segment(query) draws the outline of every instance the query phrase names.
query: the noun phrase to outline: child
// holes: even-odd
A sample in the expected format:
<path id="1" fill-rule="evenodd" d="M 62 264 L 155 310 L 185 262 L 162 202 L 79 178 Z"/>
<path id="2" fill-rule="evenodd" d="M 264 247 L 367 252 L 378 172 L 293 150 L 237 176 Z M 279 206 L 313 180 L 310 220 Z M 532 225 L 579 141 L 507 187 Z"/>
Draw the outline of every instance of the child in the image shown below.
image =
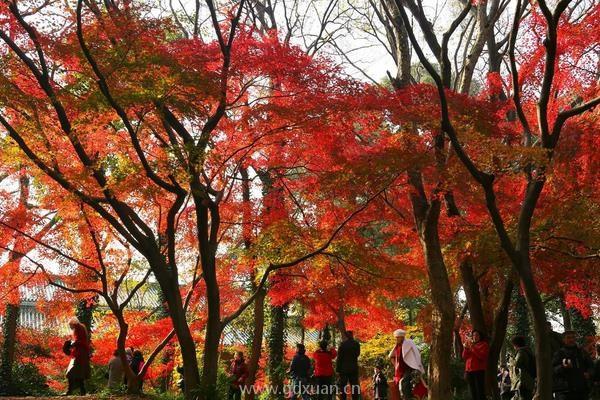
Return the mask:
<path id="1" fill-rule="evenodd" d="M 388 384 L 387 379 L 385 375 L 382 370 L 383 368 L 382 363 L 378 362 L 376 365 L 374 371 L 373 380 L 374 400 L 388 400 Z"/>

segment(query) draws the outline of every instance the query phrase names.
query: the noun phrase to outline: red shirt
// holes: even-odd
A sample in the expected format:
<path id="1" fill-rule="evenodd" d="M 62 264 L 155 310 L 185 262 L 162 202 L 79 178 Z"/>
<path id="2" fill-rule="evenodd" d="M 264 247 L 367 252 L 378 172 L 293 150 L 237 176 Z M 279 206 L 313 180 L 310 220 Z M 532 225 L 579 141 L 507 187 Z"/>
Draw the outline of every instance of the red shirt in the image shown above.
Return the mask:
<path id="1" fill-rule="evenodd" d="M 313 358 L 315 362 L 314 369 L 314 377 L 329 377 L 334 375 L 333 360 L 337 355 L 336 349 L 332 349 L 329 351 L 324 351 L 320 349 L 313 353 Z"/>
<path id="2" fill-rule="evenodd" d="M 395 370 L 394 377 L 394 382 L 397 383 L 401 380 L 404 374 L 409 367 L 408 366 L 403 359 L 402 350 L 402 345 L 397 344 L 394 350 L 394 366 Z"/>
<path id="3" fill-rule="evenodd" d="M 231 362 L 230 369 L 230 375 L 233 381 L 232 381 L 231 385 L 237 388 L 244 384 L 245 380 L 246 380 L 248 375 L 248 371 L 247 366 L 244 360 L 235 360 L 235 359 Z"/>
<path id="4" fill-rule="evenodd" d="M 462 358 L 466 361 L 465 370 L 468 372 L 472 372 L 485 370 L 487 366 L 488 355 L 489 351 L 489 344 L 485 341 L 479 341 L 471 347 L 465 347 L 462 354 Z"/>

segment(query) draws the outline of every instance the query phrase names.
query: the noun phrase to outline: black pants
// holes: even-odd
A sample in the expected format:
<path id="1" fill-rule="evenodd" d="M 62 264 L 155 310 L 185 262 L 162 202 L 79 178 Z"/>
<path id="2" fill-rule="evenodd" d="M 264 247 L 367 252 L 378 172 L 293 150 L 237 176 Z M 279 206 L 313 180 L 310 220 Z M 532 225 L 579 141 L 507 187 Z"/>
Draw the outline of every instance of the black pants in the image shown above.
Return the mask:
<path id="1" fill-rule="evenodd" d="M 407 369 L 404 374 L 398 385 L 399 390 L 402 400 L 410 400 L 413 396 L 413 380 L 414 370 L 411 369 Z"/>
<path id="2" fill-rule="evenodd" d="M 241 394 L 242 396 L 241 389 L 242 388 L 230 386 L 228 394 L 228 399 L 231 400 L 241 400 Z"/>
<path id="3" fill-rule="evenodd" d="M 513 392 L 503 392 L 505 393 L 501 393 L 501 400 L 511 400 L 513 398 L 514 394 Z"/>
<path id="4" fill-rule="evenodd" d="M 470 388 L 471 396 L 472 400 L 486 400 L 485 387 L 485 371 L 475 371 L 466 373 L 466 378 Z"/>
<path id="5" fill-rule="evenodd" d="M 332 400 L 334 395 L 332 394 L 335 392 L 335 388 L 333 385 L 333 377 L 329 376 L 328 377 L 322 376 L 316 376 L 315 381 L 317 393 L 316 400 Z"/>
<path id="6" fill-rule="evenodd" d="M 68 395 L 73 394 L 76 389 L 79 388 L 81 396 L 82 395 L 86 395 L 86 391 L 84 381 L 84 379 L 74 378 L 68 378 L 68 388 L 67 393 Z"/>
<path id="7" fill-rule="evenodd" d="M 358 372 L 354 372 L 352 373 L 340 373 L 339 376 L 338 388 L 340 395 L 340 400 L 347 400 L 347 393 L 351 393 L 352 400 L 360 400 L 360 388 L 358 376 Z M 350 387 L 346 388 L 349 383 Z"/>

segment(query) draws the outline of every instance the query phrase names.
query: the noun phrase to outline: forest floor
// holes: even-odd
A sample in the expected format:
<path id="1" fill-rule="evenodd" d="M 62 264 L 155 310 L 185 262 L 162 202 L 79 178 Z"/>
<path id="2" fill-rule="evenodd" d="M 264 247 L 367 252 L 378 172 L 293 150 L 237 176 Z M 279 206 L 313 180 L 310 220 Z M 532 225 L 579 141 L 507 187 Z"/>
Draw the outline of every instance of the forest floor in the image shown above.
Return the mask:
<path id="1" fill-rule="evenodd" d="M 0 396 L 0 399 L 5 400 L 31 400 L 35 399 L 54 400 L 110 400 L 114 399 L 141 400 L 147 400 L 153 398 L 150 396 L 129 396 L 121 395 L 123 396 L 105 395 L 92 394 L 84 396 L 60 396 L 38 397 L 22 397 Z"/>

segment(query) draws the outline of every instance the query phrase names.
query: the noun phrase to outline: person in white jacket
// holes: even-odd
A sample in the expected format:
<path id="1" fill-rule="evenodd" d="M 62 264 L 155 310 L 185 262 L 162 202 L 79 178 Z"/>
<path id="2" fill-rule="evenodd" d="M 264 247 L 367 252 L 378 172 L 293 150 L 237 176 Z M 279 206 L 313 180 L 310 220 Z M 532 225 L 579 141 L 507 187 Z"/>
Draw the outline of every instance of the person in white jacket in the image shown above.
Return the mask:
<path id="1" fill-rule="evenodd" d="M 394 368 L 394 382 L 398 387 L 401 395 L 403 399 L 407 400 L 412 398 L 412 394 L 413 384 L 417 384 L 421 374 L 424 374 L 424 368 L 422 364 L 420 352 L 415 343 L 410 339 L 406 338 L 406 331 L 399 329 L 393 333 L 396 340 L 396 345 L 389 354 L 389 358 Z"/>

